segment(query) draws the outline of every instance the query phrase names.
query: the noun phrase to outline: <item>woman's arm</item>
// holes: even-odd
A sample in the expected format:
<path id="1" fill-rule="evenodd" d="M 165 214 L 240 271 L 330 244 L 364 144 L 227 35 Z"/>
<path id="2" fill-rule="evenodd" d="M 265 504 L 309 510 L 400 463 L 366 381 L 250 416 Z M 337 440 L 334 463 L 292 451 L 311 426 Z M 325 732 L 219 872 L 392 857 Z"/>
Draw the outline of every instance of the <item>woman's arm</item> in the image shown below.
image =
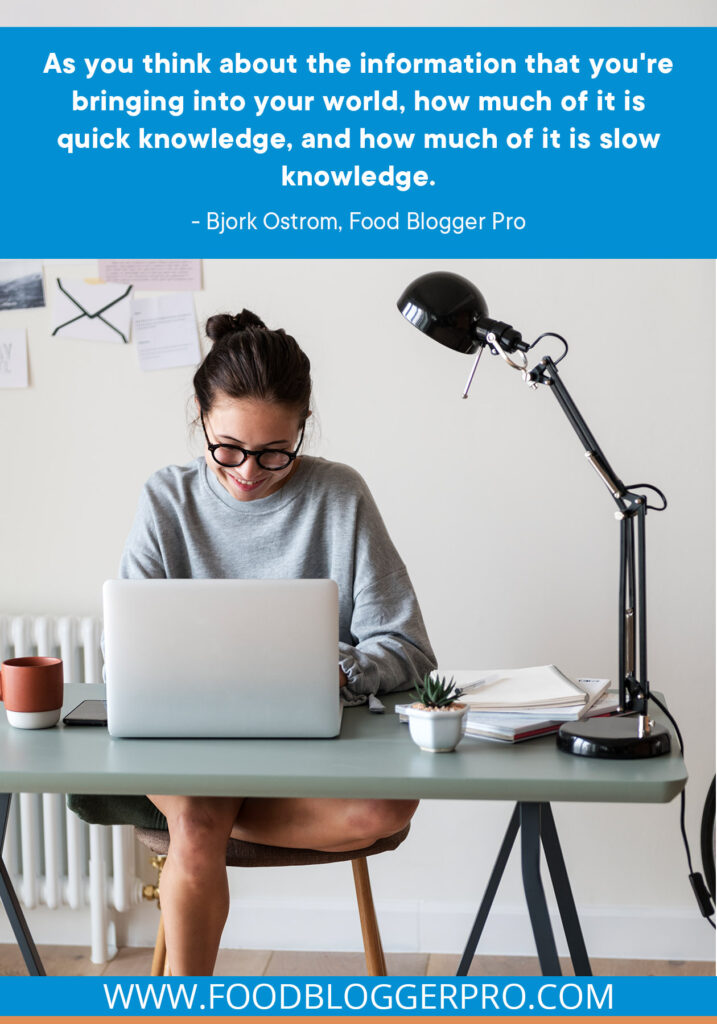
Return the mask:
<path id="1" fill-rule="evenodd" d="M 141 494 L 132 527 L 126 541 L 120 561 L 119 572 L 120 578 L 136 579 L 151 578 L 164 578 L 167 574 L 159 543 L 152 505 L 146 484 Z"/>
<path id="2" fill-rule="evenodd" d="M 340 667 L 347 677 L 349 689 L 359 695 L 409 689 L 428 672 L 436 668 L 436 659 L 429 640 L 417 598 L 406 568 L 391 538 L 366 482 L 355 470 L 350 470 L 350 487 L 357 500 L 354 507 L 353 530 L 353 603 L 349 633 L 339 645 Z"/>
<path id="3" fill-rule="evenodd" d="M 353 692 L 365 694 L 408 689 L 436 666 L 436 659 L 429 641 L 416 596 L 405 568 L 401 568 L 365 587 L 356 595 L 351 630 L 355 644 L 340 643 L 340 666 L 347 678 L 349 687 Z"/>

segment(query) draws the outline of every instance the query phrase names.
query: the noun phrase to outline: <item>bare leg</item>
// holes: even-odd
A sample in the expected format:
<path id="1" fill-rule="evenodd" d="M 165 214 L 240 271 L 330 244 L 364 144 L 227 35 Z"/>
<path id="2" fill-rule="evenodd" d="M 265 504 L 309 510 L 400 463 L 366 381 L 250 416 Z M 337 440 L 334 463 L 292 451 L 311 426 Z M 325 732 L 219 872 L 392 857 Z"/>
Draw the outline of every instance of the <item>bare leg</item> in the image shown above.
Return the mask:
<path id="1" fill-rule="evenodd" d="M 169 964 L 173 975 L 211 975 L 229 908 L 229 896 L 226 869 L 226 844 L 229 836 L 261 844 L 335 852 L 361 849 L 401 829 L 410 820 L 417 806 L 417 801 L 384 800 L 289 798 L 226 798 L 163 796 L 149 796 L 167 818 L 170 836 L 170 849 L 161 877 L 160 896 L 164 920 Z"/>
<path id="2" fill-rule="evenodd" d="M 235 838 L 261 844 L 335 852 L 361 849 L 371 845 L 378 839 L 392 835 L 408 824 L 419 802 L 408 800 L 380 800 L 313 798 L 245 798 L 230 834 Z"/>
<path id="3" fill-rule="evenodd" d="M 161 875 L 160 897 L 165 926 L 168 961 L 173 975 L 211 975 L 229 908 L 229 895 L 226 871 L 226 843 L 244 798 L 217 798 L 166 796 L 150 796 L 151 800 L 167 818 L 171 841 L 168 856 Z"/>

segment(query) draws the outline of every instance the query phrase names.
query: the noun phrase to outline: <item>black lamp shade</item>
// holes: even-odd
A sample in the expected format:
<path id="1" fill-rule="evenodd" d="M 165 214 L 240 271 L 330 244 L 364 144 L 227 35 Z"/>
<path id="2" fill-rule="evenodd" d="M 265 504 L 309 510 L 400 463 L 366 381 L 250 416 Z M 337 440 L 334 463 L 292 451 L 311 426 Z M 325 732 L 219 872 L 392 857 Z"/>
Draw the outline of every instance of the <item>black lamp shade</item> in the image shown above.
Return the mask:
<path id="1" fill-rule="evenodd" d="M 471 282 L 459 275 L 448 272 L 432 272 L 417 278 L 404 291 L 397 303 L 399 310 L 408 321 L 431 338 L 456 351 L 467 354 L 475 353 L 481 343 L 475 328 L 478 321 L 488 316 L 488 308 L 483 295 Z"/>

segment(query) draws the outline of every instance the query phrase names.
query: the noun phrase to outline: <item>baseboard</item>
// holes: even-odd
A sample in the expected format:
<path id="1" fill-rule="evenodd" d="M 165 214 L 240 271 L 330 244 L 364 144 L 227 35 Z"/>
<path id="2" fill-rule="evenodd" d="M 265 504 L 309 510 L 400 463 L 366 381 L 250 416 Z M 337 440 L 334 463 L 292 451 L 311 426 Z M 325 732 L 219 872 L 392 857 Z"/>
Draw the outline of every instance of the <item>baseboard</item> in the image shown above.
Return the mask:
<path id="1" fill-rule="evenodd" d="M 709 961 L 715 959 L 715 934 L 692 906 L 679 908 L 609 907 L 578 908 L 588 952 L 591 957 Z M 280 901 L 234 899 L 221 944 L 226 948 L 355 951 L 363 949 L 356 907 L 353 900 L 327 901 Z M 460 953 L 469 934 L 476 908 L 467 904 L 454 902 L 390 900 L 376 903 L 384 948 L 389 952 Z M 525 906 L 493 908 L 477 952 L 507 956 L 534 955 L 535 949 Z M 89 911 L 37 909 L 26 913 L 36 943 L 90 945 Z M 120 945 L 153 946 L 157 927 L 156 907 L 139 906 L 127 914 L 116 915 L 116 933 Z M 0 912 L 0 942 L 13 942 L 13 935 L 4 914 Z M 567 954 L 559 918 L 551 914 L 559 952 Z"/>
<path id="2" fill-rule="evenodd" d="M 715 933 L 693 907 L 669 909 L 614 907 L 580 909 L 581 925 L 590 957 L 672 960 L 715 960 Z M 363 948 L 355 903 L 348 901 L 325 903 L 295 901 L 279 904 L 269 901 L 233 900 L 222 944 L 228 948 L 359 950 Z M 477 908 L 466 904 L 435 901 L 392 901 L 376 903 L 384 949 L 389 952 L 461 953 L 467 940 Z M 477 951 L 488 955 L 535 955 L 535 947 L 525 906 L 493 908 Z M 560 955 L 568 953 L 557 912 L 551 916 Z"/>
<path id="3" fill-rule="evenodd" d="M 27 921 L 34 941 L 38 945 L 91 946 L 91 929 L 90 910 L 86 907 L 76 910 L 65 907 L 52 910 L 42 906 L 29 910 L 22 908 Z M 0 943 L 15 943 L 14 935 L 4 911 L 0 906 Z M 118 915 L 109 914 L 108 952 L 110 957 L 116 952 L 116 935 L 113 917 Z"/>
<path id="4" fill-rule="evenodd" d="M 602 906 L 578 909 L 584 939 L 590 958 L 603 958 L 711 961 L 715 960 L 715 933 L 694 907 L 671 908 L 619 907 Z M 420 951 L 461 953 L 470 931 L 477 908 L 423 901 L 420 906 L 419 917 L 421 924 Z M 535 955 L 535 946 L 526 909 L 521 904 L 510 907 L 494 908 L 485 927 L 477 952 L 485 954 L 527 956 Z M 559 955 L 569 955 L 557 910 L 552 910 L 550 915 Z"/>

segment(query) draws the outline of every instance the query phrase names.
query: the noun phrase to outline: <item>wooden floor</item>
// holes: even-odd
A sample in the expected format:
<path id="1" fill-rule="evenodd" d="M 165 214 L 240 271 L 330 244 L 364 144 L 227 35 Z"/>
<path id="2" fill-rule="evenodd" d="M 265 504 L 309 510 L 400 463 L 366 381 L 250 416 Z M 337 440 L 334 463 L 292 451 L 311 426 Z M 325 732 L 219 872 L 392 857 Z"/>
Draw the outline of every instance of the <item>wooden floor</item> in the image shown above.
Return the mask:
<path id="1" fill-rule="evenodd" d="M 366 975 L 363 953 L 346 953 L 234 950 L 221 950 L 214 974 L 229 976 L 291 976 L 310 975 L 329 976 Z M 91 964 L 89 947 L 53 946 L 39 946 L 39 952 L 49 976 L 107 976 L 150 975 L 152 949 L 124 948 L 106 965 Z M 591 962 L 596 976 L 715 976 L 715 962 L 660 961 L 595 958 Z M 455 974 L 460 959 L 456 954 L 387 954 L 388 974 L 395 976 L 447 976 Z M 469 974 L 480 976 L 527 976 L 540 974 L 537 957 L 520 957 L 476 956 Z M 26 975 L 24 964 L 15 946 L 0 944 L 0 976 Z M 573 973 L 569 961 L 560 960 L 565 976 Z"/>

